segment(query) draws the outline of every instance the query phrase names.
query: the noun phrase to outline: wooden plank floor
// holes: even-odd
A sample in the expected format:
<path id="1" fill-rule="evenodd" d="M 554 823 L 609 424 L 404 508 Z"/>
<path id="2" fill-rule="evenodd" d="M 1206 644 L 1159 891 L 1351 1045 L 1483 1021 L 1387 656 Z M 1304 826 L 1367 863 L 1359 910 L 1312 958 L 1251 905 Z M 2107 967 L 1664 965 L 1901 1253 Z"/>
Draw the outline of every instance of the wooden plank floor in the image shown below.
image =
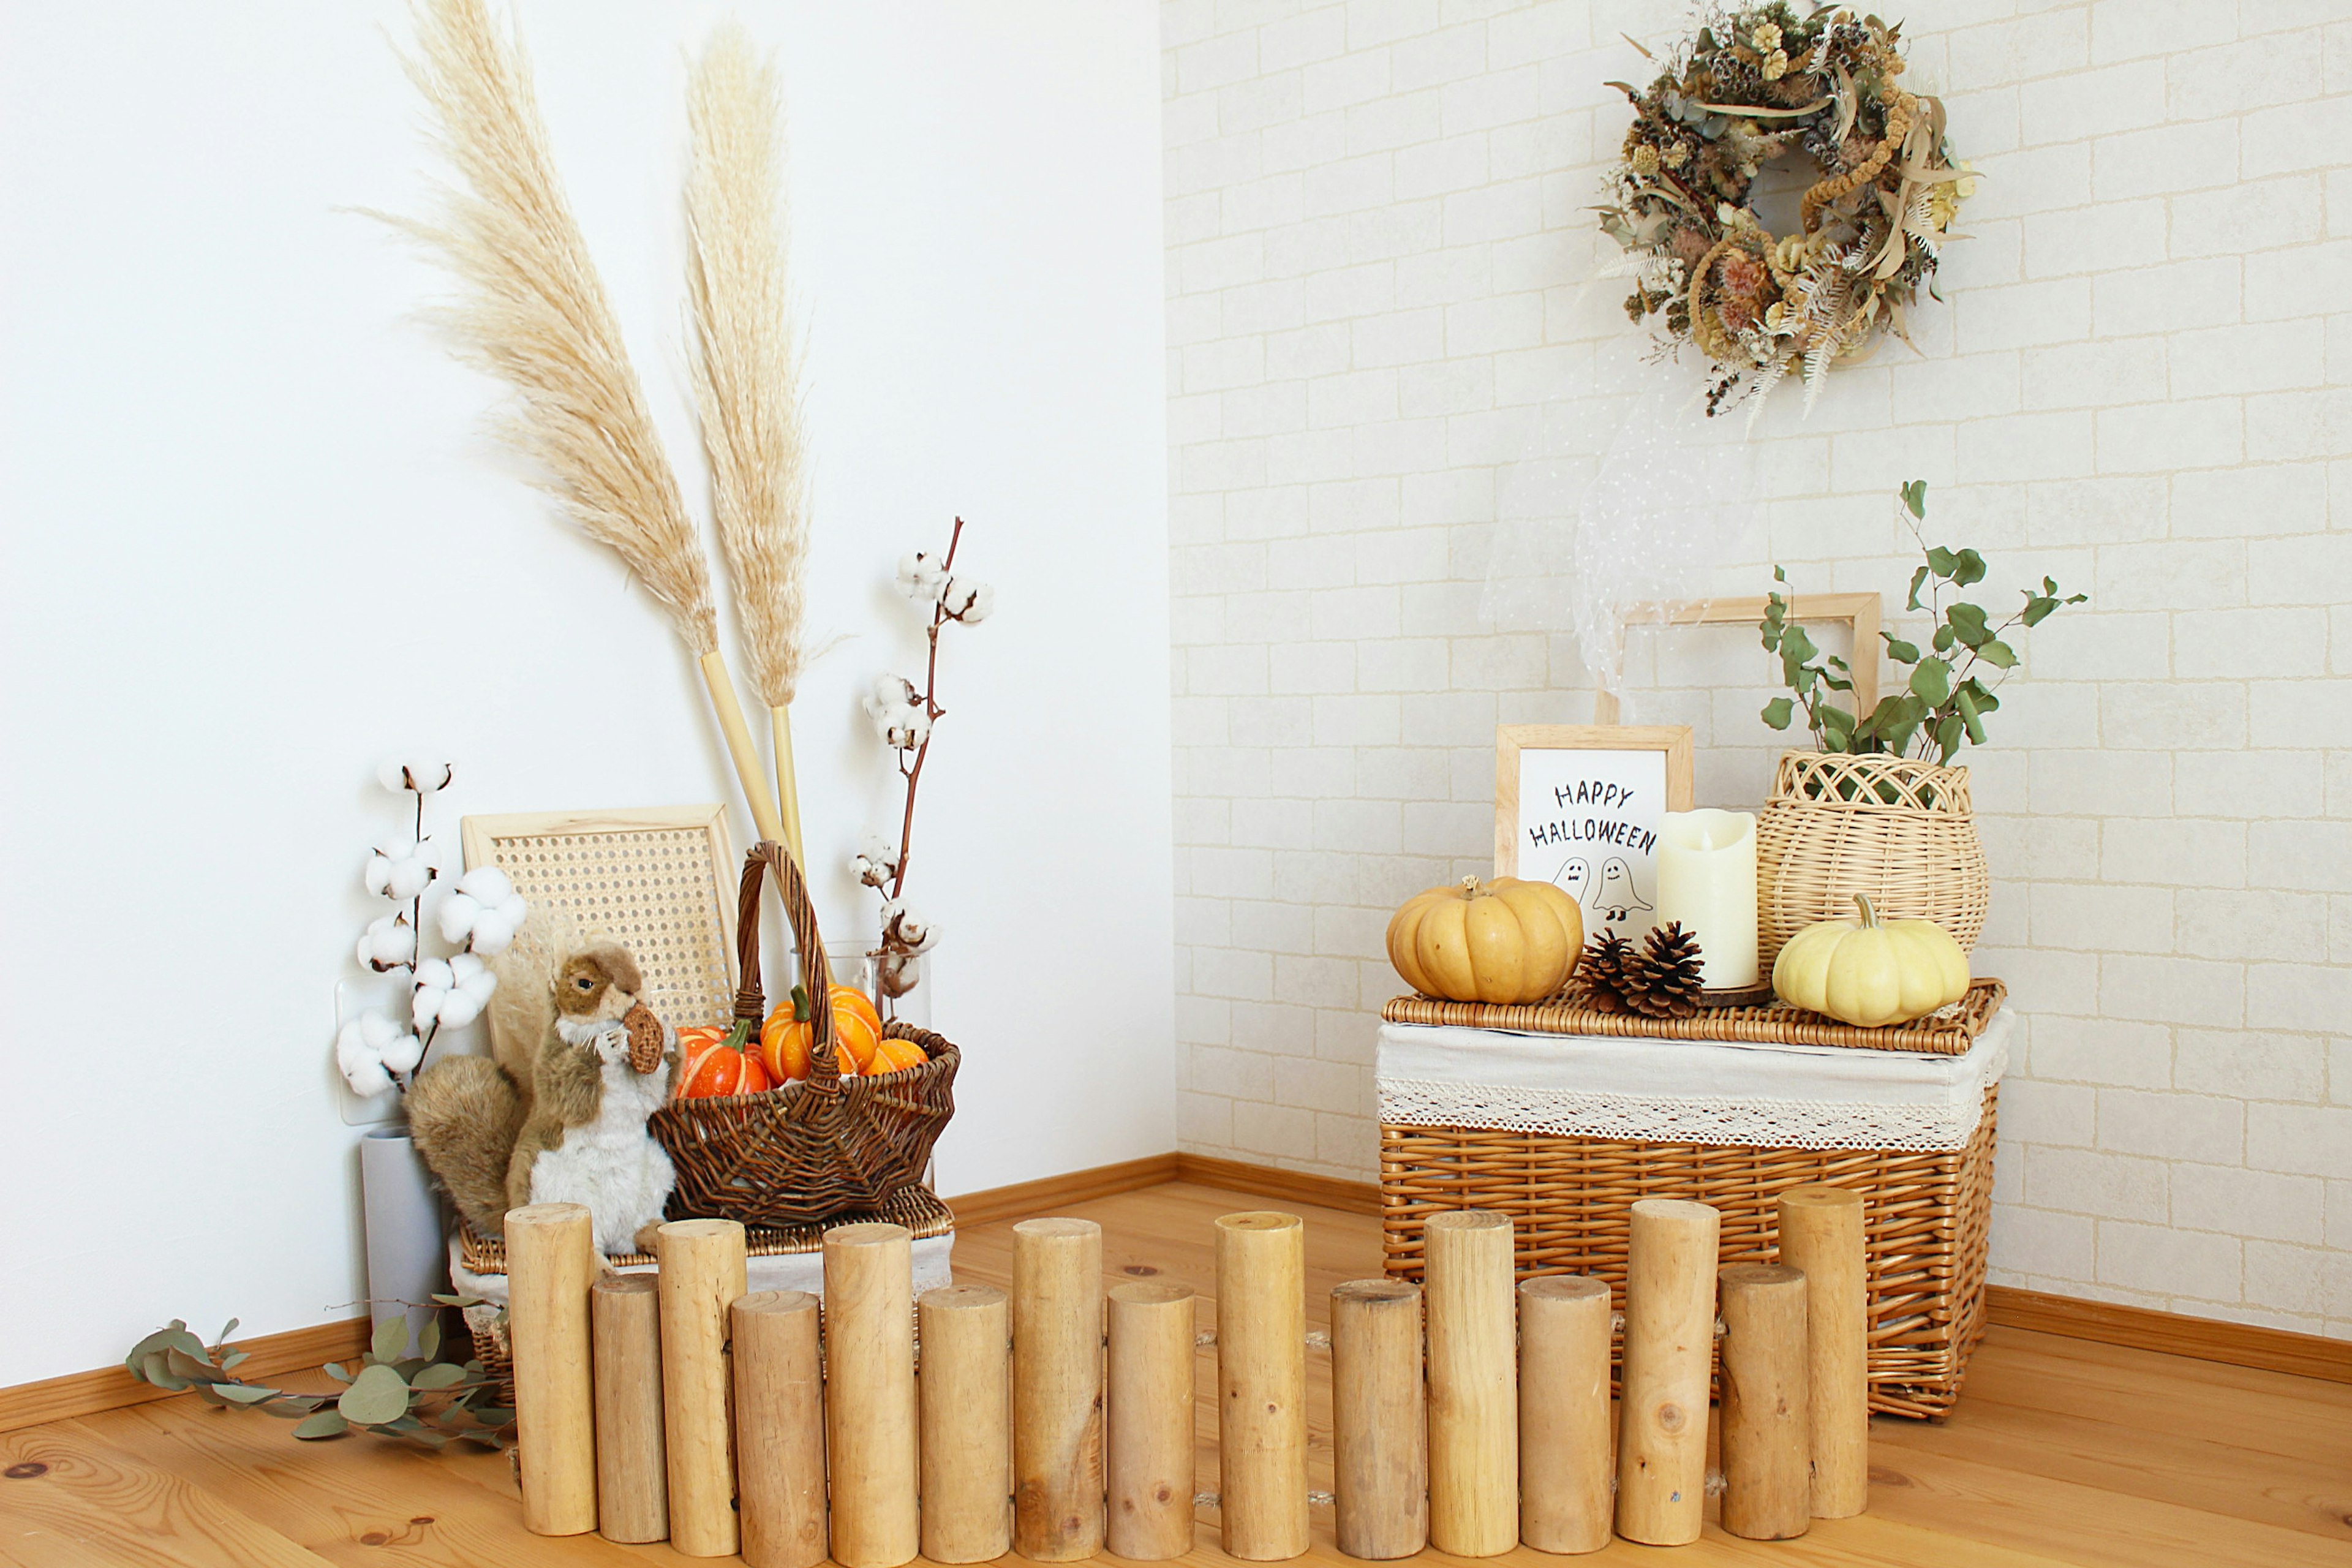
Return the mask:
<path id="1" fill-rule="evenodd" d="M 1643 1548 L 1620 1542 L 1583 1561 L 1956 1568 L 2092 1564 L 2126 1568 L 2276 1568 L 2352 1563 L 2352 1387 L 2018 1331 L 1995 1329 L 1977 1361 L 1959 1409 L 1941 1426 L 1876 1418 L 1871 1511 L 1786 1543 L 1741 1542 L 1714 1529 L 1690 1549 Z M 524 1532 L 508 1459 L 477 1451 L 433 1457 L 362 1437 L 298 1446 L 282 1422 L 177 1399 L 0 1436 L 0 1563 L 31 1568 L 359 1564 L 550 1568 L 689 1562 L 666 1546 L 623 1547 L 589 1536 L 549 1541 Z M 1186 1281 L 1202 1290 L 1203 1326 L 1213 1318 L 1211 1221 L 1251 1203 L 1234 1193 L 1176 1184 L 1074 1206 L 1105 1225 L 1107 1276 Z M 1378 1222 L 1369 1216 L 1307 1207 L 1310 1319 L 1320 1325 L 1329 1286 L 1378 1271 Z M 956 1271 L 964 1279 L 1009 1284 L 1010 1225 L 996 1223 L 959 1239 Z M 1327 1363 L 1312 1357 L 1312 1483 L 1329 1486 Z M 1213 1352 L 1203 1352 L 1199 1407 L 1201 1488 L 1215 1488 Z M 1225 1566 L 1212 1510 L 1204 1510 L 1190 1563 Z M 1332 1550 L 1328 1510 L 1318 1510 L 1311 1561 L 1320 1568 L 1349 1562 Z M 1523 1549 L 1500 1561 L 1522 1568 L 1559 1560 Z"/>

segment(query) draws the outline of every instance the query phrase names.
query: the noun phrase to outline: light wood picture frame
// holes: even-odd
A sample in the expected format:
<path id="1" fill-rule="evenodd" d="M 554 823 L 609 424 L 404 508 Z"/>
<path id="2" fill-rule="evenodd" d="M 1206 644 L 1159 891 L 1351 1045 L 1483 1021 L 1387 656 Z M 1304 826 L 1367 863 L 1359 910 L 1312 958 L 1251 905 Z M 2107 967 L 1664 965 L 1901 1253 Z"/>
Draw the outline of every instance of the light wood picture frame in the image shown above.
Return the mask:
<path id="1" fill-rule="evenodd" d="M 647 1004 L 672 1026 L 724 1024 L 731 1015 L 736 980 L 736 909 L 740 868 L 731 845 L 723 805 L 707 805 L 465 816 L 459 826 L 466 867 L 497 864 L 526 900 L 569 914 L 583 933 L 617 942 L 630 949 L 644 973 Z"/>
<path id="2" fill-rule="evenodd" d="M 1579 900 L 1589 936 L 1609 932 L 1634 941 L 1648 931 L 1654 907 L 1657 829 L 1663 813 L 1691 810 L 1694 788 L 1693 738 L 1689 726 L 1574 726 L 1507 725 L 1497 728 L 1495 874 L 1552 881 Z"/>
<path id="3" fill-rule="evenodd" d="M 1790 621 L 1807 624 L 1845 624 L 1852 628 L 1852 674 L 1856 719 L 1865 717 L 1877 706 L 1883 606 L 1879 593 L 1787 595 Z M 1764 596 L 1751 596 L 1635 605 L 1628 612 L 1620 633 L 1621 669 L 1624 630 L 1636 626 L 1673 626 L 1709 625 L 1761 624 L 1769 604 Z M 1617 725 L 1622 709 L 1617 694 L 1603 688 L 1595 691 L 1594 721 L 1600 725 Z"/>

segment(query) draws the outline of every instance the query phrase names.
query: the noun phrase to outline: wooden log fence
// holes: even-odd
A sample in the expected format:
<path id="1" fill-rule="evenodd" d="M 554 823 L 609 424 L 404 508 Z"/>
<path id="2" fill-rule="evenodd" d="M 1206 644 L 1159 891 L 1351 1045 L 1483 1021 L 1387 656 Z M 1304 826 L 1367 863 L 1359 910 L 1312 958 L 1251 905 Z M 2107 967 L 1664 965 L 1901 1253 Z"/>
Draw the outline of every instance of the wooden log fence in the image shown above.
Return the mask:
<path id="1" fill-rule="evenodd" d="M 1515 1280 L 1511 1220 L 1477 1209 L 1430 1216 L 1425 1284 L 1368 1279 L 1330 1290 L 1328 1335 L 1307 1331 L 1305 1225 L 1293 1214 L 1242 1212 L 1215 1222 L 1215 1328 L 1201 1331 L 1190 1287 L 1151 1280 L 1104 1285 L 1101 1230 L 1090 1221 L 1038 1217 L 1014 1226 L 1013 1289 L 951 1285 L 913 1299 L 909 1233 L 890 1224 L 843 1225 L 824 1237 L 825 1296 L 748 1290 L 741 1227 L 699 1220 L 663 1226 L 657 1277 L 617 1277 L 598 1268 L 583 1210 L 548 1205 L 508 1216 L 524 1521 L 535 1532 L 668 1542 L 688 1556 L 741 1555 L 754 1568 L 899 1568 L 920 1554 L 938 1563 L 1177 1558 L 1194 1549 L 1198 1513 L 1214 1510 L 1228 1556 L 1284 1562 L 1310 1549 L 1312 1507 L 1329 1503 L 1338 1552 L 1361 1560 L 1601 1551 L 1614 1535 L 1658 1546 L 1696 1541 L 1714 1489 L 1724 1531 L 1758 1541 L 1783 1540 L 1867 1505 L 1867 1392 L 1856 1376 L 1862 1204 L 1853 1194 L 1816 1186 L 1783 1198 L 1780 1265 L 1718 1265 L 1719 1221 L 1707 1205 L 1657 1198 L 1635 1203 L 1624 1310 L 1600 1279 L 1561 1275 Z M 1333 1491 L 1308 1491 L 1308 1355 L 1329 1351 Z M 1217 1481 L 1196 1492 L 1197 1362 L 1214 1346 Z M 1621 1328 L 1625 1391 L 1612 1422 L 1609 1364 Z M 1721 1476 L 1706 1473 L 1710 1419 L 1720 1424 Z M 1719 1354 L 1723 1407 L 1711 1412 L 1708 1387 Z"/>

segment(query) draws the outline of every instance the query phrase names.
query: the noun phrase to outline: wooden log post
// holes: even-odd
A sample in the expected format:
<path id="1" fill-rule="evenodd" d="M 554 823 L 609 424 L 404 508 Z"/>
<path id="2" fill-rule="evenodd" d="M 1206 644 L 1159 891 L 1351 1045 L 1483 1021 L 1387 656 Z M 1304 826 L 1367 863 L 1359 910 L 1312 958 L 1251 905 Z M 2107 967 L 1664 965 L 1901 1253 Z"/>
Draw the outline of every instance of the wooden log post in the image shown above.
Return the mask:
<path id="1" fill-rule="evenodd" d="M 517 1207 L 505 1215 L 510 1345 L 516 1394 L 519 1468 L 525 1528 L 540 1535 L 588 1533 L 598 1526 L 597 1485 L 591 1341 L 590 1289 L 598 1269 L 591 1213 L 584 1205 L 550 1204 Z"/>
<path id="2" fill-rule="evenodd" d="M 918 1300 L 919 1340 L 919 1456 L 921 1548 L 923 1557 L 940 1563 L 975 1563 L 1003 1556 L 1013 1546 L 1010 1363 L 1010 1321 L 1007 1292 L 987 1285 L 964 1285 L 929 1289 Z"/>
<path id="3" fill-rule="evenodd" d="M 718 1219 L 694 1219 L 663 1224 L 656 1233 L 670 1542 L 675 1550 L 688 1556 L 730 1556 L 740 1551 L 728 1350 L 729 1308 L 748 1289 L 745 1231 L 740 1223 Z"/>
<path id="4" fill-rule="evenodd" d="M 651 1274 L 611 1274 L 596 1280 L 591 1291 L 599 1533 L 618 1543 L 649 1543 L 667 1537 L 667 1509 L 657 1281 Z"/>
<path id="5" fill-rule="evenodd" d="M 1551 1275 L 1528 1279 L 1518 1285 L 1519 1325 L 1520 1538 L 1526 1545 L 1555 1553 L 1586 1553 L 1605 1547 L 1612 1532 L 1613 1446 L 1611 1430 L 1610 1357 L 1612 1310 L 1606 1281 L 1589 1277 Z"/>
<path id="6" fill-rule="evenodd" d="M 1193 1545 L 1195 1479 L 1195 1292 L 1189 1285 L 1129 1280 L 1108 1290 L 1108 1354 L 1107 1430 L 1107 1545 L 1112 1553 L 1129 1560 L 1156 1561 L 1184 1555 Z"/>
<path id="7" fill-rule="evenodd" d="M 737 1299 L 730 1311 L 741 1555 L 750 1568 L 814 1568 L 827 1553 L 819 1306 L 816 1297 L 805 1291 L 756 1291 Z"/>
<path id="8" fill-rule="evenodd" d="M 1616 1531 L 1631 1541 L 1655 1545 L 1686 1544 L 1700 1538 L 1703 1513 L 1719 1218 L 1714 1207 L 1683 1200 L 1641 1199 L 1631 1206 L 1616 1509 Z"/>
<path id="9" fill-rule="evenodd" d="M 1517 1400 L 1514 1310 L 1514 1230 L 1508 1215 L 1490 1211 L 1461 1210 L 1431 1215 L 1424 1229 L 1428 1343 L 1430 1542 L 1440 1552 L 1468 1557 L 1496 1556 L 1517 1544 L 1519 1526 Z"/>
<path id="10" fill-rule="evenodd" d="M 1719 1272 L 1724 1337 L 1721 1352 L 1720 1452 L 1724 1485 L 1718 1521 L 1727 1533 L 1753 1540 L 1785 1540 L 1804 1534 L 1810 1522 L 1810 1456 L 1807 1436 L 1807 1282 L 1801 1271 L 1780 1266 L 1749 1263 L 1726 1266 Z"/>
<path id="11" fill-rule="evenodd" d="M 1216 1221 L 1220 1505 L 1224 1552 L 1252 1561 L 1279 1561 L 1302 1555 L 1309 1544 L 1307 1474 L 1304 1226 L 1297 1215 L 1263 1211 L 1226 1215 Z"/>
<path id="12" fill-rule="evenodd" d="M 1332 1289 L 1330 1305 L 1336 1539 L 1340 1552 L 1359 1559 L 1389 1560 L 1412 1556 L 1429 1541 L 1428 1434 L 1424 1395 L 1422 1289 L 1412 1282 L 1377 1279 L 1347 1282 Z"/>
<path id="13" fill-rule="evenodd" d="M 1808 1308 L 1808 1422 L 1812 1473 L 1811 1512 L 1814 1518 L 1847 1518 L 1863 1513 L 1868 1503 L 1869 1396 L 1867 1370 L 1868 1293 L 1864 1199 L 1857 1192 L 1822 1184 L 1804 1184 L 1785 1190 L 1778 1203 L 1780 1262 L 1806 1275 Z"/>
<path id="14" fill-rule="evenodd" d="M 1013 1395 L 1013 1549 L 1022 1556 L 1041 1562 L 1072 1562 L 1095 1556 L 1104 1544 L 1103 1388 L 1104 1320 L 1100 1226 L 1076 1218 L 1035 1218 L 1013 1226 L 1012 1323 Z"/>
<path id="15" fill-rule="evenodd" d="M 914 1360 L 910 1234 L 904 1226 L 878 1222 L 839 1226 L 824 1233 L 826 1428 L 831 1489 L 831 1555 L 844 1568 L 898 1568 L 919 1552 L 918 1405 Z"/>

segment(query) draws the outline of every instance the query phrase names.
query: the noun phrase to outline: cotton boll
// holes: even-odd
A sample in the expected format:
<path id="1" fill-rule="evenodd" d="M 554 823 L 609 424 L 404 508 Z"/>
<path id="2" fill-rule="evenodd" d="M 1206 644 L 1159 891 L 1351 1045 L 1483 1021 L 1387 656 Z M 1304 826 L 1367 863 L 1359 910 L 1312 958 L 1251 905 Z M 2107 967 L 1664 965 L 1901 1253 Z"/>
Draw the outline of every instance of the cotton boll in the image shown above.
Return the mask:
<path id="1" fill-rule="evenodd" d="M 487 966 L 481 959 L 467 952 L 452 955 L 447 961 L 428 961 L 442 965 L 449 977 L 445 983 L 452 987 L 468 984 L 487 973 Z"/>
<path id="2" fill-rule="evenodd" d="M 948 581 L 946 573 L 923 552 L 913 552 L 900 557 L 896 574 L 896 582 L 900 592 L 914 602 L 922 603 L 936 600 Z"/>
<path id="3" fill-rule="evenodd" d="M 519 899 L 494 910 L 481 910 L 473 917 L 467 940 L 473 952 L 494 955 L 502 952 L 511 944 L 520 923 L 519 914 L 512 906 L 521 902 Z"/>
<path id="4" fill-rule="evenodd" d="M 357 957 L 362 963 L 379 973 L 410 963 L 415 956 L 415 933 L 404 915 L 389 915 L 379 918 L 370 924 L 357 946 Z"/>
<path id="5" fill-rule="evenodd" d="M 441 1016 L 453 994 L 446 988 L 420 985 L 414 993 L 412 998 L 412 1020 L 414 1027 L 420 1031 L 429 1029 Z"/>
<path id="6" fill-rule="evenodd" d="M 388 862 L 384 895 L 398 902 L 408 902 L 418 897 L 434 879 L 435 871 L 421 858 L 413 857 Z"/>
<path id="7" fill-rule="evenodd" d="M 438 1018 L 441 1025 L 453 1028 L 461 1027 L 472 1022 L 480 1014 L 485 999 L 478 999 L 466 990 L 445 993 L 438 1005 Z"/>
<path id="8" fill-rule="evenodd" d="M 367 1061 L 344 1070 L 343 1077 L 353 1094 L 364 1100 L 390 1091 L 395 1088 L 394 1080 L 381 1061 Z"/>
<path id="9" fill-rule="evenodd" d="M 470 897 L 487 906 L 496 906 L 515 894 L 510 880 L 503 869 L 494 865 L 485 865 L 467 871 L 455 882 L 456 890 Z"/>
<path id="10" fill-rule="evenodd" d="M 336 1044 L 337 1066 L 347 1077 L 359 1068 L 377 1061 L 380 1054 L 368 1043 L 362 1019 L 355 1018 L 342 1026 L 338 1034 Z"/>
<path id="11" fill-rule="evenodd" d="M 440 904 L 437 915 L 438 931 L 444 940 L 452 943 L 464 943 L 485 910 L 480 901 L 462 891 L 454 891 Z"/>
<path id="12" fill-rule="evenodd" d="M 373 895 L 388 896 L 393 861 L 379 852 L 371 855 L 364 870 L 363 879 L 367 891 Z"/>
<path id="13" fill-rule="evenodd" d="M 907 951 L 919 952 L 926 951 L 936 943 L 939 934 L 938 928 L 905 901 L 893 900 L 886 902 L 882 910 L 882 923 L 886 940 L 895 938 L 898 944 Z"/>
<path id="14" fill-rule="evenodd" d="M 345 1025 L 338 1035 L 336 1052 L 338 1069 L 355 1096 L 367 1099 L 388 1091 L 395 1086 L 383 1063 L 382 1050 L 369 1039 L 368 1021 L 381 1016 L 371 1014 Z"/>
<path id="15" fill-rule="evenodd" d="M 949 581 L 940 595 L 940 602 L 948 616 L 967 624 L 975 624 L 984 619 L 992 612 L 993 604 L 993 587 L 988 584 L 963 578 L 953 578 Z"/>
<path id="16" fill-rule="evenodd" d="M 405 1075 L 413 1071 L 421 1061 L 424 1047 L 417 1034 L 404 1031 L 383 1048 L 381 1059 L 383 1068 L 394 1075 Z"/>
<path id="17" fill-rule="evenodd" d="M 879 834 L 869 832 L 864 836 L 861 846 L 861 858 L 871 861 L 887 871 L 896 872 L 900 847 Z"/>

